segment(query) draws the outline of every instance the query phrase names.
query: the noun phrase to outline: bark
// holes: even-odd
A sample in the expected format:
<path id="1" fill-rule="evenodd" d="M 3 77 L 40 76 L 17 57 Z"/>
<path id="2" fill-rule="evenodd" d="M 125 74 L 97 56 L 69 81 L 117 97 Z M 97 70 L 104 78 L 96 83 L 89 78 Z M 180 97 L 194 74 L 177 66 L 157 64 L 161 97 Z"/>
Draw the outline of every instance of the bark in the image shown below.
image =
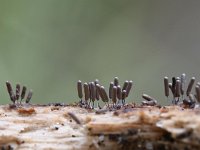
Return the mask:
<path id="1" fill-rule="evenodd" d="M 160 108 L 155 106 L 137 106 L 129 104 L 120 109 L 114 110 L 108 110 L 104 108 L 103 110 L 94 110 L 82 108 L 78 106 L 58 105 L 24 105 L 16 107 L 12 105 L 4 105 L 0 106 L 0 145 L 1 149 L 56 149 L 62 150 L 71 149 L 81 149 L 85 150 L 100 149 L 145 149 L 149 150 L 154 149 L 200 149 L 200 108 L 192 109 L 184 109 L 179 106 L 168 106 Z"/>

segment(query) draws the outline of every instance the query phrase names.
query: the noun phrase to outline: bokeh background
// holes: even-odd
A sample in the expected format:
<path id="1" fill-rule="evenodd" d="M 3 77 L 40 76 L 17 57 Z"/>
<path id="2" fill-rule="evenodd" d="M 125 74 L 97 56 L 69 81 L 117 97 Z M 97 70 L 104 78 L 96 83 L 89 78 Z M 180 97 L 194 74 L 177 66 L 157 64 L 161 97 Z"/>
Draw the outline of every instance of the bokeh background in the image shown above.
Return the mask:
<path id="1" fill-rule="evenodd" d="M 61 102 L 69 103 L 74 101 L 78 101 L 76 90 L 76 82 L 78 79 L 87 82 L 98 78 L 103 85 L 108 88 L 109 83 L 116 75 L 120 78 L 121 85 L 125 79 L 133 80 L 134 87 L 128 100 L 137 102 L 141 101 L 141 97 L 142 93 L 146 93 L 156 98 L 163 104 L 168 103 L 164 96 L 163 87 L 163 76 L 178 76 L 183 72 L 188 75 L 188 79 L 195 75 L 199 80 L 200 50 L 200 1 L 176 0 L 137 0 L 35 0 L 0 0 L 0 104 L 8 103 L 9 98 L 5 86 L 5 81 L 9 80 L 14 84 L 19 82 L 33 89 L 34 93 L 32 101 L 36 103 Z"/>

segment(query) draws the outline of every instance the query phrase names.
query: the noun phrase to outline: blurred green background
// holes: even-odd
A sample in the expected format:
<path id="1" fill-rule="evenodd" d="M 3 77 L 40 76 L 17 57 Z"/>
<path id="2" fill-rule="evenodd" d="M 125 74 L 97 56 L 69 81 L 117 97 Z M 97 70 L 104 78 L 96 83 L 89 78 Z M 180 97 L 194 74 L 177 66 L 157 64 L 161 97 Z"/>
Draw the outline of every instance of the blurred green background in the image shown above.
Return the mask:
<path id="1" fill-rule="evenodd" d="M 137 102 L 141 101 L 141 94 L 144 92 L 160 100 L 162 104 L 167 104 L 163 89 L 163 76 L 178 76 L 184 72 L 190 77 L 195 76 L 199 79 L 200 50 L 199 52 L 200 44 L 200 1 L 176 0 L 171 0 L 167 1 L 163 0 L 144 0 L 140 1 L 130 0 L 0 0 L 0 94 L 1 104 L 8 103 L 9 98 L 5 86 L 5 81 L 9 80 L 14 84 L 19 82 L 26 85 L 34 90 L 32 102 L 38 103 L 59 102 L 65 102 L 67 103 L 78 100 L 76 89 L 76 83 L 78 79 L 87 82 L 98 78 L 103 85 L 108 88 L 109 83 L 115 76 L 119 76 L 121 85 L 125 79 L 133 80 L 134 87 L 128 100 Z"/>

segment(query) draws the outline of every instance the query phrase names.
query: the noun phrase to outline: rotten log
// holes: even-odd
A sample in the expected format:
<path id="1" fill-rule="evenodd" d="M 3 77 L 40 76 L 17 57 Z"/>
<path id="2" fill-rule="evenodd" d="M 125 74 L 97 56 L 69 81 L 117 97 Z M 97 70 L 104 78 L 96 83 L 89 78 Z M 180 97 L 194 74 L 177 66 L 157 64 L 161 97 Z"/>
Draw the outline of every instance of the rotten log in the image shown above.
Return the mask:
<path id="1" fill-rule="evenodd" d="M 119 109 L 104 111 L 104 113 L 95 113 L 98 110 L 82 108 L 77 105 L 66 105 L 62 104 L 44 105 L 24 104 L 20 106 L 8 105 L 0 105 L 0 148 L 3 149 L 53 149 L 57 150 L 76 149 L 90 150 L 97 149 L 101 149 L 105 150 L 110 149 L 155 149 L 153 150 L 162 149 L 200 149 L 199 140 L 200 142 L 200 112 L 199 108 L 191 109 L 184 109 L 179 106 L 167 106 L 163 107 L 151 106 L 136 106 L 131 104 L 127 104 L 123 107 Z M 103 109 L 107 110 L 106 105 Z"/>

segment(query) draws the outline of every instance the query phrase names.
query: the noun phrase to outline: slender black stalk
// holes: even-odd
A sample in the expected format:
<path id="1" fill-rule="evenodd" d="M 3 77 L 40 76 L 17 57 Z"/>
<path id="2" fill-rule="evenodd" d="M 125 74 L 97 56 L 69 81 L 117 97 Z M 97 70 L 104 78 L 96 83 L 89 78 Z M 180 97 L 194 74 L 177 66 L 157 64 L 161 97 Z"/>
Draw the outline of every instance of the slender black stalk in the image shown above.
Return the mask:
<path id="1" fill-rule="evenodd" d="M 20 84 L 18 84 L 20 83 L 16 84 L 16 100 L 19 100 L 20 94 Z"/>
<path id="2" fill-rule="evenodd" d="M 186 95 L 189 96 L 189 94 L 190 94 L 195 81 L 195 77 L 192 77 L 188 85 L 187 92 L 186 90 Z"/>
<path id="3" fill-rule="evenodd" d="M 120 78 L 116 77 L 114 79 L 114 86 L 118 86 L 119 84 L 119 79 Z"/>
<path id="4" fill-rule="evenodd" d="M 85 94 L 85 100 L 87 104 L 90 96 L 89 89 L 89 85 L 86 83 L 85 82 L 83 86 L 84 88 L 84 94 L 85 92 L 84 96 Z"/>
<path id="5" fill-rule="evenodd" d="M 21 102 L 23 100 L 26 94 L 26 90 L 27 90 L 26 86 L 24 86 L 22 87 L 21 98 Z"/>
<path id="6" fill-rule="evenodd" d="M 166 77 L 164 78 L 164 82 L 165 96 L 168 97 L 169 97 L 169 82 L 168 77 Z"/>
<path id="7" fill-rule="evenodd" d="M 10 82 L 8 80 L 6 83 L 8 93 L 9 93 L 10 98 L 13 103 L 15 103 L 16 98 L 14 93 Z"/>
<path id="8" fill-rule="evenodd" d="M 115 86 L 113 86 L 112 95 L 112 101 L 115 105 L 117 101 L 117 87 Z"/>
<path id="9" fill-rule="evenodd" d="M 32 89 L 30 89 L 27 96 L 26 101 L 26 103 L 29 103 L 32 97 L 33 93 Z"/>
<path id="10" fill-rule="evenodd" d="M 130 80 L 127 87 L 126 93 L 126 97 L 128 97 L 129 94 L 132 87 L 133 82 Z"/>
<path id="11" fill-rule="evenodd" d="M 77 85 L 78 97 L 79 97 L 81 102 L 82 102 L 83 95 L 82 90 L 82 83 L 80 79 L 77 83 Z"/>
<path id="12" fill-rule="evenodd" d="M 109 91 L 109 98 L 112 99 L 112 94 L 114 83 L 112 82 L 110 82 Z"/>

